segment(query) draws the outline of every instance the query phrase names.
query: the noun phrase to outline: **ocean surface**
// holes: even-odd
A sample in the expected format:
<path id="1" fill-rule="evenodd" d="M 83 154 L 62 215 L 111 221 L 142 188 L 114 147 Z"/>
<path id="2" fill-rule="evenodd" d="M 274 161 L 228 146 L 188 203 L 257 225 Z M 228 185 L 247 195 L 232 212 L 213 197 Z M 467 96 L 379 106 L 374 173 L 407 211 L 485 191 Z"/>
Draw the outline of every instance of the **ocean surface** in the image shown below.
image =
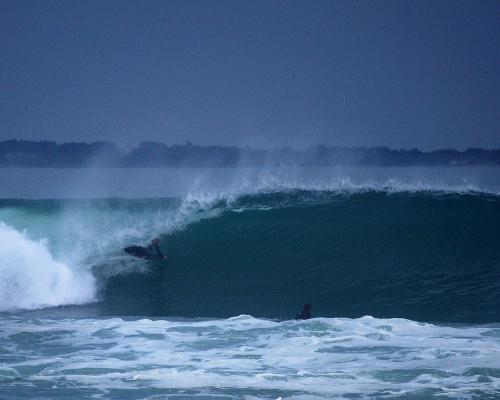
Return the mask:
<path id="1" fill-rule="evenodd" d="M 133 169 L 0 169 L 0 399 L 451 399 L 500 399 L 500 168 L 489 167 L 417 168 Z M 150 262 L 127 256 L 122 247 L 133 244 L 143 245 L 158 235 L 168 261 Z M 293 320 L 305 302 L 313 303 L 313 320 Z"/>

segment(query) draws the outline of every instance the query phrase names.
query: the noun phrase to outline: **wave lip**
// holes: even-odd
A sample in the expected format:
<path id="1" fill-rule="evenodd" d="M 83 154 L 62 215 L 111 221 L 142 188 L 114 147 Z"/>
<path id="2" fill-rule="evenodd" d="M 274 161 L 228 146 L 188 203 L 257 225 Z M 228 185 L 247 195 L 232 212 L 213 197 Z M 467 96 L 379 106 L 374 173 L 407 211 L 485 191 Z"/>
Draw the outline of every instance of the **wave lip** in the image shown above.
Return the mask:
<path id="1" fill-rule="evenodd" d="M 70 304 L 80 304 L 92 301 L 95 297 L 95 287 L 93 277 L 88 273 L 79 273 L 74 271 L 67 265 L 54 259 L 48 249 L 46 240 L 33 241 L 28 238 L 25 233 L 20 232 L 0 221 L 0 253 L 2 257 L 0 261 L 0 311 L 11 311 L 19 309 L 33 309 Z"/>

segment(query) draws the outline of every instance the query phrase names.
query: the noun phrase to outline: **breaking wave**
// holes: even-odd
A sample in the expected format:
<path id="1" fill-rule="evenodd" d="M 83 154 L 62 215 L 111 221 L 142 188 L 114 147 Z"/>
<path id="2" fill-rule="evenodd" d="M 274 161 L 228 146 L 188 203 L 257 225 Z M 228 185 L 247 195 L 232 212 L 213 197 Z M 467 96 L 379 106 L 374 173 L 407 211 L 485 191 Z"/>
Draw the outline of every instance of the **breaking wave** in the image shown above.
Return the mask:
<path id="1" fill-rule="evenodd" d="M 497 295 L 500 288 L 500 198 L 494 194 L 468 190 L 397 190 L 391 188 L 352 187 L 348 189 L 322 190 L 279 188 L 249 193 L 188 196 L 183 198 L 76 200 L 4 200 L 0 202 L 1 233 L 4 245 L 0 248 L 1 260 L 2 310 L 94 302 L 91 312 L 106 315 L 164 315 L 225 317 L 242 313 L 273 318 L 292 318 L 304 301 L 313 303 L 315 315 L 356 317 L 368 314 L 380 317 L 399 317 L 429 321 L 486 322 L 500 320 L 500 301 Z M 162 235 L 162 249 L 170 255 L 167 263 L 149 263 L 126 256 L 121 249 L 128 244 L 144 243 L 156 235 Z"/>

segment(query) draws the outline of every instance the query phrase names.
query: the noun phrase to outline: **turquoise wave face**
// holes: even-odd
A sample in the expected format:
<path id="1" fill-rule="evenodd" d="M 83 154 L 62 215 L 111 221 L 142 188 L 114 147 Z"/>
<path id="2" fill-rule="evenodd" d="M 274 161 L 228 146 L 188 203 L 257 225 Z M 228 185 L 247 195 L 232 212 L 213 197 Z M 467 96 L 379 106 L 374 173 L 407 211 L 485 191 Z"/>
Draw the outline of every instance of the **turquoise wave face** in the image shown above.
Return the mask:
<path id="1" fill-rule="evenodd" d="M 1 201 L 0 218 L 11 230 L 24 231 L 24 240 L 33 242 L 46 238 L 45 246 L 56 262 L 64 263 L 73 273 L 85 275 L 87 280 L 67 279 L 74 284 L 94 285 L 93 289 L 77 287 L 88 297 L 79 301 L 61 299 L 60 304 L 87 302 L 92 304 L 74 307 L 74 312 L 96 315 L 162 315 L 190 317 L 224 317 L 242 314 L 282 319 L 294 317 L 304 302 L 313 303 L 313 315 L 329 317 L 356 317 L 369 314 L 378 317 L 402 317 L 415 320 L 450 322 L 498 322 L 500 318 L 500 223 L 500 200 L 498 196 L 478 193 L 398 192 L 368 191 L 291 191 L 266 192 L 229 198 L 220 197 L 135 200 L 61 200 Z M 126 256 L 121 250 L 127 244 L 143 244 L 159 233 L 162 237 L 162 248 L 169 256 L 167 263 L 147 263 Z M 28 298 L 32 293 L 10 273 L 10 277 Z M 46 303 L 42 297 L 27 308 L 45 307 Z M 22 254 L 18 254 L 17 265 L 23 265 Z M 2 273 L 12 272 L 7 265 Z M 24 267 L 29 276 L 30 266 Z"/>

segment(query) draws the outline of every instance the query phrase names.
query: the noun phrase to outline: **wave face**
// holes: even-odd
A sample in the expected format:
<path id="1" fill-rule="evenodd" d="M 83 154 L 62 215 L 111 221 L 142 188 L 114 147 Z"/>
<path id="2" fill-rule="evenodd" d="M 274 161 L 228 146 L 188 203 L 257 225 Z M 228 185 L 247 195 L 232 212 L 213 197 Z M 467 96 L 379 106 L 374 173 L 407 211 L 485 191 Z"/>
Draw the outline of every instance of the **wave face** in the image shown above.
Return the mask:
<path id="1" fill-rule="evenodd" d="M 5 221 L 1 232 L 16 238 L 8 251 L 3 246 L 0 280 L 3 289 L 12 281 L 8 294 L 0 298 L 2 310 L 94 301 L 84 309 L 97 315 L 165 315 L 189 317 L 225 317 L 244 313 L 261 317 L 292 318 L 304 302 L 312 302 L 314 315 L 356 317 L 368 314 L 380 317 L 402 317 L 415 320 L 453 322 L 491 322 L 500 320 L 500 197 L 487 194 L 416 191 L 350 190 L 346 191 L 282 190 L 234 196 L 135 200 L 4 200 L 0 202 L 0 220 Z M 121 250 L 125 245 L 145 242 L 157 234 L 163 235 L 162 248 L 169 256 L 167 263 L 148 263 L 125 256 Z M 32 299 L 40 291 L 30 284 L 42 270 L 52 275 L 47 288 L 67 288 L 53 298 Z"/>

